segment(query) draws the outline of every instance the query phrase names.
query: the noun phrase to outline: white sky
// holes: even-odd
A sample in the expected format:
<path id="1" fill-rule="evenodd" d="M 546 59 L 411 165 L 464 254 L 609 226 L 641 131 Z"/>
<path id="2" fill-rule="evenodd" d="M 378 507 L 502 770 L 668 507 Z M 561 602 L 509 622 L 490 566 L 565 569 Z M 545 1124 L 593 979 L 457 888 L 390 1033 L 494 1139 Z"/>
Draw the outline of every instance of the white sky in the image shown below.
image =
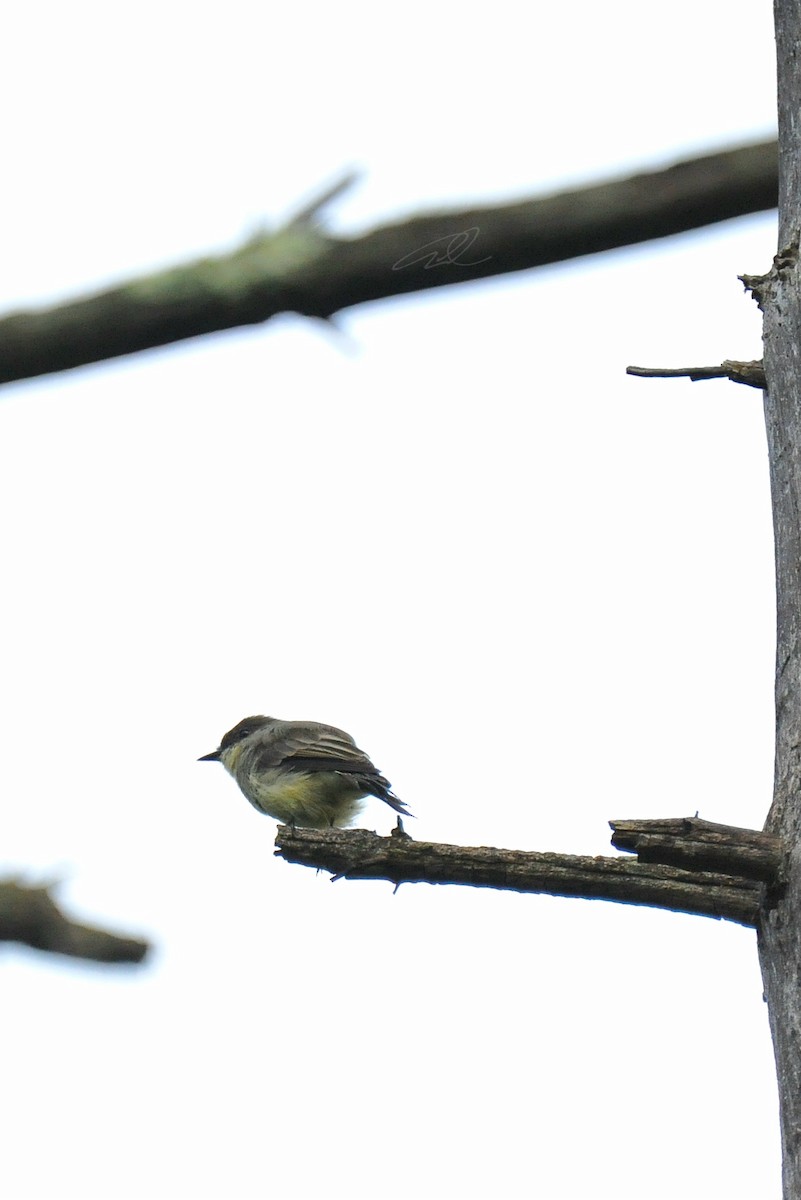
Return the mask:
<path id="1" fill-rule="evenodd" d="M 272 858 L 274 823 L 253 811 L 221 768 L 194 761 L 249 712 L 328 721 L 350 730 L 417 815 L 416 837 L 462 843 L 607 854 L 609 818 L 686 815 L 761 827 L 771 796 L 774 611 L 768 471 L 759 392 L 727 385 L 627 379 L 626 364 L 681 365 L 760 356 L 760 316 L 735 276 L 767 270 L 776 247 L 771 214 L 620 253 L 351 311 L 338 318 L 344 338 L 298 317 L 4 390 L 0 399 L 0 506 L 5 515 L 0 708 L 3 866 L 34 880 L 62 876 L 61 898 L 76 916 L 154 938 L 158 951 L 144 970 L 88 968 L 12 948 L 4 951 L 0 1190 L 7 1199 L 468 1200 L 472 1198 L 728 1200 L 779 1195 L 779 1143 L 772 1055 L 753 933 L 731 925 L 631 907 L 447 888 L 338 883 Z M 350 165 L 364 178 L 331 212 L 340 232 L 431 207 L 506 200 L 772 134 L 775 111 L 771 5 L 715 0 L 654 7 L 582 2 L 573 5 L 296 5 L 12 5 L 2 13 L 3 220 L 0 224 L 0 310 L 43 302 L 236 244 L 261 224 L 274 224 Z M 376 801 L 364 823 L 386 832 L 393 815 Z"/>

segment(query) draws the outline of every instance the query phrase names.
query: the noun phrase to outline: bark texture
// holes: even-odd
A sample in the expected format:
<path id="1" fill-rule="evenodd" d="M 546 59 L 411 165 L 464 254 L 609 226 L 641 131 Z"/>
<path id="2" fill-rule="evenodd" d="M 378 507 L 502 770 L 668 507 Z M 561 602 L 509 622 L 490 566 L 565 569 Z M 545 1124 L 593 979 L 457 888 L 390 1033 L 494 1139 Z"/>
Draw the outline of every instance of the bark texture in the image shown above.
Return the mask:
<path id="1" fill-rule="evenodd" d="M 451 884 L 587 899 L 596 899 L 664 908 L 754 926 L 758 917 L 762 885 L 754 878 L 732 873 L 719 852 L 717 861 L 724 869 L 686 870 L 657 861 L 647 862 L 624 859 L 419 842 L 400 832 L 386 838 L 365 830 L 315 829 L 279 826 L 276 839 L 277 853 L 288 861 L 332 872 L 334 879 L 382 879 L 395 884 L 408 883 Z M 682 831 L 675 838 L 665 838 L 668 856 L 675 854 L 675 842 L 685 840 Z M 763 834 L 739 830 L 749 843 Z M 730 851 L 728 857 L 738 869 L 740 862 Z M 671 824 L 683 826 L 680 818 Z"/>
<path id="2" fill-rule="evenodd" d="M 801 61 L 797 55 L 801 34 L 801 7 L 798 0 L 775 0 L 779 110 L 779 252 L 767 277 L 749 282 L 764 313 L 765 412 L 773 506 L 777 594 L 776 743 L 774 796 L 765 830 L 780 837 L 786 850 L 785 887 L 779 898 L 766 902 L 758 927 L 760 958 L 776 1059 L 781 1116 L 784 1197 L 788 1200 L 801 1199 L 801 893 L 801 358 L 801 293 L 799 289 L 798 250 L 801 221 L 801 121 Z"/>

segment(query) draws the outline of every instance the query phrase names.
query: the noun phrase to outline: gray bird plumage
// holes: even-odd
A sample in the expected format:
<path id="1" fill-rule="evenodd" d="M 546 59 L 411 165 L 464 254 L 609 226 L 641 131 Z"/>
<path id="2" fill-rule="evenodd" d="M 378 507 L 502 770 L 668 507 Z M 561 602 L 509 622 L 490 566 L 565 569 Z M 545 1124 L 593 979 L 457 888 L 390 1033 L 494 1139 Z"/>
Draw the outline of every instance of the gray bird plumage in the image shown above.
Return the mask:
<path id="1" fill-rule="evenodd" d="M 284 823 L 310 827 L 345 826 L 357 816 L 367 795 L 378 797 L 401 815 L 412 816 L 407 807 L 391 790 L 390 784 L 348 734 L 335 727 L 311 721 L 287 721 L 265 716 L 252 716 L 241 721 L 224 735 L 217 750 L 202 757 L 201 761 L 221 761 L 254 807 Z"/>

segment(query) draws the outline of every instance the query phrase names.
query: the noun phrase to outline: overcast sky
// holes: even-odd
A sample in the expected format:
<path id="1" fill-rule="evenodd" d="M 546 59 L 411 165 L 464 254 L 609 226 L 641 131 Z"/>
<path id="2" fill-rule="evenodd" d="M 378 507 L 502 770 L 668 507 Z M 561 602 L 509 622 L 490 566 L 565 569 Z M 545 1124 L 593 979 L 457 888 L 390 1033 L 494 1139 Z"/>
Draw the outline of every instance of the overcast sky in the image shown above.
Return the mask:
<path id="1" fill-rule="evenodd" d="M 456 888 L 337 882 L 273 858 L 274 822 L 254 812 L 219 765 L 195 762 L 248 713 L 333 722 L 351 732 L 414 812 L 416 838 L 606 855 L 610 818 L 688 815 L 760 828 L 772 796 L 774 610 L 768 465 L 759 392 L 729 384 L 627 379 L 626 364 L 681 365 L 760 357 L 760 315 L 736 275 L 767 271 L 776 248 L 774 213 L 618 253 L 347 311 L 335 331 L 295 317 L 9 388 L 0 394 L 0 505 L 4 514 L 0 718 L 3 869 L 61 881 L 60 899 L 77 916 L 154 940 L 156 952 L 142 969 L 100 968 L 4 950 L 0 1192 L 10 1200 L 480 1200 L 491 1197 L 549 1200 L 732 1200 L 779 1195 L 779 1137 L 773 1060 L 753 932 L 724 923 L 632 907 Z M 771 5 L 724 0 L 651 6 L 583 1 L 570 5 L 364 5 L 12 5 L 2 15 L 3 220 L 0 224 L 0 311 L 47 303 L 162 266 L 233 248 L 257 228 L 274 226 L 347 167 L 362 180 L 331 209 L 330 226 L 342 233 L 431 208 L 511 199 L 646 168 L 773 134 L 775 101 Z M 393 814 L 375 800 L 362 823 L 386 833 Z"/>

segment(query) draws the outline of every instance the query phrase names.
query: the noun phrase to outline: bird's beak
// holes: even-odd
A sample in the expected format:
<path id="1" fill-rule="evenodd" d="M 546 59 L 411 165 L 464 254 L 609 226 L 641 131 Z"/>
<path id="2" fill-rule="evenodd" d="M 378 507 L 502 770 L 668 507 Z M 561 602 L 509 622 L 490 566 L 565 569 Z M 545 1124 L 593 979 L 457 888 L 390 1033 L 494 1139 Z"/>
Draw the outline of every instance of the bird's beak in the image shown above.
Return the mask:
<path id="1" fill-rule="evenodd" d="M 220 761 L 220 753 L 219 749 L 201 757 L 196 761 Z"/>

